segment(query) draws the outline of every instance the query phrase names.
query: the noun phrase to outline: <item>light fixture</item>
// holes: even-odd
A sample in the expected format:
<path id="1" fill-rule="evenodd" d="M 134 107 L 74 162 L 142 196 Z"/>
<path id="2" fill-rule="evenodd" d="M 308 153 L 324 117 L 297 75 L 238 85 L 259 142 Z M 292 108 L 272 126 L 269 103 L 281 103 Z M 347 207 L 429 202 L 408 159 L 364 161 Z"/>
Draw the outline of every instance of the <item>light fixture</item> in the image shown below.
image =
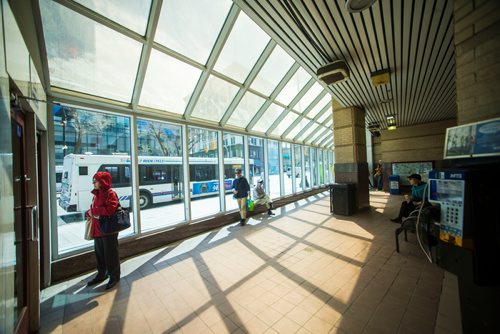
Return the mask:
<path id="1" fill-rule="evenodd" d="M 380 137 L 381 133 L 380 132 L 380 127 L 379 123 L 375 122 L 372 122 L 368 124 L 367 128 L 370 132 L 372 136 L 376 137 Z"/>
<path id="2" fill-rule="evenodd" d="M 396 123 L 395 117 L 393 116 L 387 116 L 387 120 L 388 128 L 386 129 L 391 130 L 395 130 L 397 128 Z"/>
<path id="3" fill-rule="evenodd" d="M 388 84 L 390 81 L 390 69 L 384 69 L 382 70 L 376 71 L 371 73 L 370 78 L 371 76 L 372 84 L 376 87 L 382 85 Z"/>
<path id="4" fill-rule="evenodd" d="M 370 7 L 376 0 L 346 0 L 346 8 L 349 12 L 354 13 L 362 11 Z"/>
<path id="5" fill-rule="evenodd" d="M 340 82 L 346 80 L 349 76 L 349 69 L 346 63 L 342 60 L 337 60 L 330 63 L 318 69 L 316 73 L 319 79 L 326 83 L 328 85 Z"/>

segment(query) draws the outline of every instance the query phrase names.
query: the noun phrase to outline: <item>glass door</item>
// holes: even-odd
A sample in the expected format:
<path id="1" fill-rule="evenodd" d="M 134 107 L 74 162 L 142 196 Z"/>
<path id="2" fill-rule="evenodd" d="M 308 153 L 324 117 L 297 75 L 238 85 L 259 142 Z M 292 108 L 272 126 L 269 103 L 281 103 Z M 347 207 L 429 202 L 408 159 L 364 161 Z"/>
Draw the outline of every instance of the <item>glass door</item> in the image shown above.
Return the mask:
<path id="1" fill-rule="evenodd" d="M 21 112 L 13 112 L 12 123 L 12 142 L 13 164 L 12 168 L 14 204 L 14 214 L 15 254 L 12 259 L 15 280 L 14 291 L 14 318 L 18 319 L 16 328 L 16 332 L 20 333 L 29 332 L 28 294 L 28 241 L 28 229 L 26 215 L 26 207 L 27 199 L 25 169 L 26 163 L 24 158 L 25 154 L 25 134 L 24 119 Z"/>
<path id="2" fill-rule="evenodd" d="M 20 333 L 33 332 L 39 329 L 39 293 L 40 289 L 39 272 L 39 256 L 38 233 L 39 235 L 37 204 L 38 193 L 37 174 L 37 164 L 36 116 L 32 113 L 25 114 L 15 107 L 12 113 L 12 164 L 14 215 L 15 258 L 13 257 L 13 267 L 15 280 L 14 289 L 14 315 L 18 320 L 15 332 Z"/>

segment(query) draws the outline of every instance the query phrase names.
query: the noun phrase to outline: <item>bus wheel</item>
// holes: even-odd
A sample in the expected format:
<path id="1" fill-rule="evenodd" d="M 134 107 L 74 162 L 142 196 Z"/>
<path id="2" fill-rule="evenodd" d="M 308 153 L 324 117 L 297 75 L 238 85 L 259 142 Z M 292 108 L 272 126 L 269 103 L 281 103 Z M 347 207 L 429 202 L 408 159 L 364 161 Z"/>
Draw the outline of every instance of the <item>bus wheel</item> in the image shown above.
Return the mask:
<path id="1" fill-rule="evenodd" d="M 152 203 L 151 196 L 149 193 L 144 192 L 140 192 L 139 204 L 140 206 L 140 210 L 148 208 Z"/>

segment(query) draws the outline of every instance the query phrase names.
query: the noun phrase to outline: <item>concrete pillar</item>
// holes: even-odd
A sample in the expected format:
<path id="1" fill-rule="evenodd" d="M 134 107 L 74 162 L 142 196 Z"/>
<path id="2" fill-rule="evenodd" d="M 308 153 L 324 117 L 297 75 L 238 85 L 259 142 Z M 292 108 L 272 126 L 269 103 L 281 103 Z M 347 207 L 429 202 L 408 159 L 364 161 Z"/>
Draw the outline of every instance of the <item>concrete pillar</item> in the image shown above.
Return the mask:
<path id="1" fill-rule="evenodd" d="M 335 144 L 335 183 L 356 183 L 356 188 L 357 206 L 358 210 L 369 208 L 368 168 L 366 148 L 365 115 L 364 111 L 358 107 L 350 107 L 342 109 L 334 109 L 333 114 L 334 146 Z"/>
<path id="2" fill-rule="evenodd" d="M 500 64 L 498 60 L 500 56 L 500 0 L 455 0 L 454 5 L 454 35 L 456 70 L 457 118 L 458 125 L 500 117 Z"/>

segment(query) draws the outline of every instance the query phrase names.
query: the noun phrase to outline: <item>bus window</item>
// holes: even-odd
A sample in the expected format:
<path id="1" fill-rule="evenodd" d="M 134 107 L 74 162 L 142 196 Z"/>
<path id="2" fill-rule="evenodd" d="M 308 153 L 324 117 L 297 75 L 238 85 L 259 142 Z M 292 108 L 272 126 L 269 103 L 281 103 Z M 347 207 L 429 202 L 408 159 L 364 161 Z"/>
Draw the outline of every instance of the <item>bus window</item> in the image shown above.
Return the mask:
<path id="1" fill-rule="evenodd" d="M 169 165 L 150 165 L 152 166 L 141 165 L 139 170 L 140 172 L 140 176 L 141 184 L 156 184 L 171 183 L 171 178 L 168 172 Z"/>
<path id="2" fill-rule="evenodd" d="M 130 185 L 130 168 L 129 166 L 119 165 L 101 165 L 101 167 L 97 170 L 100 171 L 106 171 L 110 173 L 112 177 L 112 186 L 115 187 L 125 187 Z"/>

